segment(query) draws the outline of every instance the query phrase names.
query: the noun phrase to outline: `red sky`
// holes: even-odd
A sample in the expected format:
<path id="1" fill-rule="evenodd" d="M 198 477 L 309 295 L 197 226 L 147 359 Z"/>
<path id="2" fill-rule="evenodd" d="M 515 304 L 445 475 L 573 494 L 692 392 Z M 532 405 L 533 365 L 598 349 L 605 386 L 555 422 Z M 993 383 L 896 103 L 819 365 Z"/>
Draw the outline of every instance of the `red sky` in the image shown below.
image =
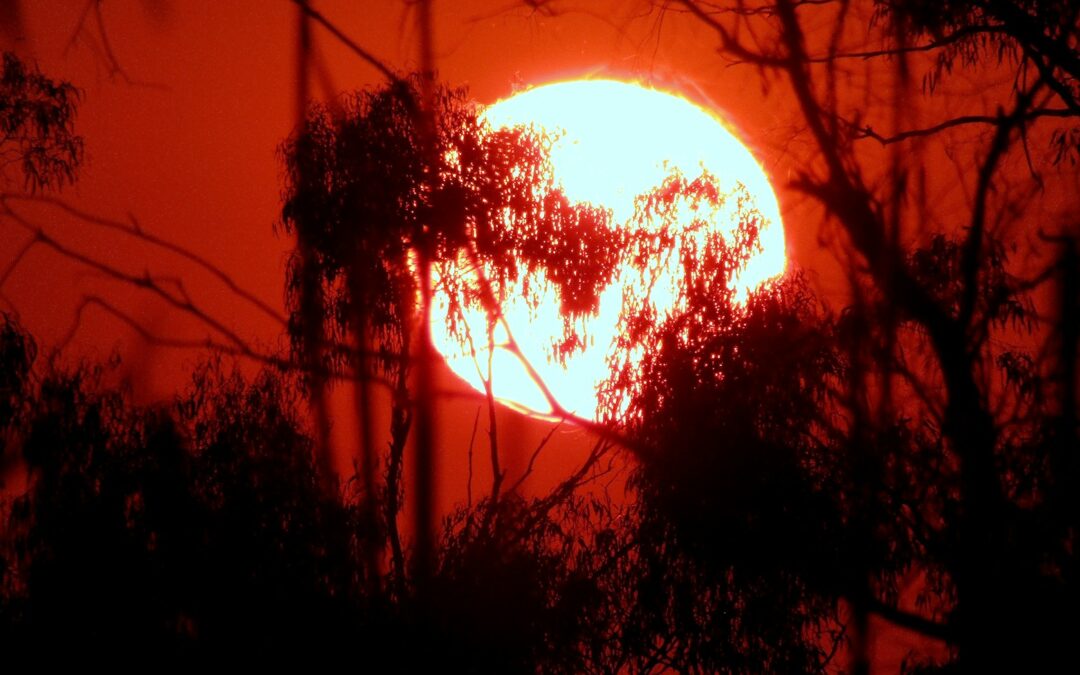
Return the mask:
<path id="1" fill-rule="evenodd" d="M 284 263 L 293 241 L 275 233 L 282 181 L 276 149 L 295 121 L 296 6 L 286 0 L 101 2 L 101 19 L 82 2 L 50 0 L 21 4 L 21 27 L 7 44 L 51 77 L 70 81 L 83 91 L 76 128 L 86 141 L 86 159 L 77 183 L 60 196 L 79 208 L 123 222 L 133 217 L 147 231 L 168 239 L 207 259 L 267 304 L 283 312 Z M 515 2 L 436 2 L 436 59 L 443 80 L 452 85 L 467 85 L 479 102 L 490 102 L 509 95 L 515 86 L 593 75 L 643 80 L 725 109 L 750 146 L 768 147 L 782 117 L 769 111 L 752 69 L 728 68 L 715 57 L 709 32 L 695 23 L 641 21 L 619 2 L 595 3 L 594 12 L 549 16 Z M 196 340 L 205 339 L 208 329 L 149 293 L 105 278 L 40 246 L 25 259 L 2 290 L 46 350 L 70 333 L 83 298 L 100 295 L 156 335 Z M 173 255 L 48 209 L 26 207 L 37 223 L 70 247 L 132 274 L 148 273 L 180 279 L 195 303 L 241 337 L 273 348 L 281 344 L 281 326 L 194 265 Z M 168 400 L 203 354 L 149 344 L 113 316 L 94 306 L 86 309 L 64 354 L 67 359 L 104 357 L 115 351 L 123 356 L 122 372 L 141 401 Z M 365 3 L 322 1 L 313 5 L 361 45 L 393 68 L 406 72 L 417 64 L 414 18 L 402 2 Z M 315 25 L 316 92 L 319 96 L 380 84 L 380 75 Z M 477 404 L 460 400 L 444 407 L 446 421 L 461 435 L 468 435 Z M 543 431 L 506 412 L 500 435 L 528 437 L 529 448 Z M 29 235 L 6 224 L 0 230 L 3 265 Z M 337 426 L 340 445 L 352 444 L 347 422 Z M 569 433 L 571 447 L 584 445 L 580 432 Z M 466 469 L 458 460 L 447 474 L 459 477 Z"/>
<path id="2" fill-rule="evenodd" d="M 114 72 L 93 10 L 83 15 L 84 2 L 48 0 L 21 4 L 21 30 L 6 46 L 36 61 L 47 75 L 72 82 L 83 91 L 76 128 L 86 139 L 86 160 L 76 186 L 65 189 L 61 197 L 82 208 L 121 221 L 134 216 L 142 226 L 207 258 L 270 305 L 281 309 L 284 261 L 292 241 L 273 233 L 280 203 L 281 167 L 274 151 L 294 124 L 296 8 L 287 0 L 211 2 L 151 0 L 101 3 L 101 16 L 110 49 L 123 73 Z M 724 107 L 737 127 L 751 131 L 749 144 L 765 146 L 775 115 L 764 114 L 749 69 L 727 69 L 713 55 L 709 34 L 696 25 L 679 26 L 636 20 L 619 2 L 598 3 L 594 13 L 549 17 L 517 3 L 469 1 L 436 3 L 436 56 L 441 75 L 451 85 L 467 85 L 478 100 L 486 103 L 508 95 L 514 86 L 598 74 L 645 80 Z M 87 293 L 104 296 L 158 334 L 201 339 L 207 331 L 147 294 L 102 279 L 42 248 L 32 253 L 4 289 L 28 328 L 46 345 L 54 344 L 71 329 L 79 302 Z M 195 301 L 243 337 L 274 344 L 280 327 L 188 263 L 52 212 L 41 212 L 36 220 L 65 242 L 131 272 L 181 277 Z M 67 353 L 104 355 L 115 347 L 124 354 L 140 399 L 166 398 L 185 377 L 186 360 L 174 350 L 146 345 L 132 331 L 97 308 L 89 308 Z M 394 68 L 407 71 L 417 62 L 413 18 L 402 3 L 324 2 L 314 5 L 355 40 Z M 314 80 L 344 91 L 380 83 L 378 74 L 316 26 L 316 46 L 327 77 Z M 0 232 L 0 249 L 14 251 L 27 234 L 6 226 Z"/>

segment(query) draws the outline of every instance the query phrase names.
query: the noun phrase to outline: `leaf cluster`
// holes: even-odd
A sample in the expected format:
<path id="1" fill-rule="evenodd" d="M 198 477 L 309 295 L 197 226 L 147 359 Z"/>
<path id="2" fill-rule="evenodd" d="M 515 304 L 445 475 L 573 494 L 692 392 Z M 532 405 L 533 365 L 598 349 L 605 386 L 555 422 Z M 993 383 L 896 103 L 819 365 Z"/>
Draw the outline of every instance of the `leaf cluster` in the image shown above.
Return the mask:
<path id="1" fill-rule="evenodd" d="M 73 660 L 138 662 L 146 658 L 204 661 L 228 654 L 254 655 L 255 661 L 298 656 L 314 648 L 333 650 L 355 627 L 354 588 L 363 571 L 352 552 L 357 533 L 355 508 L 322 491 L 310 447 L 295 406 L 295 383 L 266 371 L 250 382 L 210 361 L 197 371 L 190 391 L 169 408 L 144 408 L 132 405 L 123 391 L 103 386 L 111 368 L 86 365 L 63 371 L 47 367 L 37 384 L 24 388 L 25 411 L 4 432 L 17 443 L 30 488 L 5 505 L 1 558 L 0 629 L 4 643 L 50 663 Z"/>
<path id="2" fill-rule="evenodd" d="M 44 75 L 34 66 L 29 66 L 12 53 L 4 52 L 0 75 L 0 172 L 5 173 L 9 166 L 15 165 L 22 176 L 23 188 L 34 192 L 45 189 L 60 188 L 75 181 L 77 169 L 83 158 L 83 139 L 73 131 L 79 92 L 73 85 L 65 82 L 57 82 Z"/>
<path id="3" fill-rule="evenodd" d="M 492 130 L 482 118 L 480 107 L 467 98 L 464 90 L 438 89 L 431 115 L 434 132 L 429 134 L 417 106 L 417 81 L 411 79 L 387 88 L 357 92 L 332 105 L 313 105 L 302 127 L 281 148 L 287 171 L 282 218 L 286 231 L 293 232 L 314 252 L 314 259 L 303 265 L 297 257 L 290 266 L 288 286 L 293 344 L 302 344 L 301 289 L 305 273 L 314 275 L 327 299 L 326 335 L 342 338 L 349 334 L 352 317 L 363 316 L 378 349 L 400 355 L 407 344 L 408 327 L 416 320 L 418 255 L 422 250 L 440 272 L 440 282 L 455 301 L 447 312 L 454 326 L 463 306 L 481 307 L 495 314 L 498 300 L 512 286 L 532 298 L 526 279 L 542 271 L 558 288 L 568 311 L 580 313 L 590 309 L 610 276 L 619 243 L 607 226 L 607 213 L 595 207 L 571 203 L 555 183 L 546 152 L 553 138 L 529 128 Z"/>

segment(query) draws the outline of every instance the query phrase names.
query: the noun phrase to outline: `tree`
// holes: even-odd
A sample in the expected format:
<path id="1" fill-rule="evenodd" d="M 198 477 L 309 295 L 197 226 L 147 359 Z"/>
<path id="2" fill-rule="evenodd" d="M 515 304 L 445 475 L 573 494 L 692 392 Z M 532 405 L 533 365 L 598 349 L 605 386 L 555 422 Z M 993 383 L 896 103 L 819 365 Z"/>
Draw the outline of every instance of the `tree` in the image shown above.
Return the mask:
<path id="1" fill-rule="evenodd" d="M 1059 666 L 1076 627 L 1076 423 L 1077 273 L 1075 232 L 1062 227 L 1027 266 L 1018 233 L 1032 230 L 1030 205 L 1075 175 L 1076 11 L 1069 3 L 983 2 L 780 2 L 724 4 L 689 0 L 662 8 L 713 28 L 723 54 L 784 85 L 814 152 L 799 163 L 790 188 L 810 196 L 838 245 L 848 296 L 822 299 L 798 270 L 738 302 L 730 282 L 755 246 L 755 213 L 742 211 L 735 238 L 668 237 L 685 266 L 681 311 L 658 317 L 647 296 L 628 295 L 604 424 L 585 424 L 600 438 L 585 464 L 547 495 L 525 496 L 500 465 L 489 386 L 491 487 L 450 516 L 438 537 L 417 526 L 412 548 L 396 522 L 407 496 L 432 518 L 431 493 L 403 488 L 405 438 L 435 400 L 421 386 L 432 269 L 461 307 L 484 309 L 490 341 L 503 292 L 542 270 L 558 285 L 570 315 L 587 312 L 620 255 L 649 261 L 680 204 L 741 198 L 716 191 L 708 176 L 675 176 L 638 202 L 637 226 L 611 237 L 603 212 L 569 203 L 552 182 L 541 134 L 486 130 L 464 92 L 437 87 L 429 51 L 417 78 L 386 73 L 390 84 L 312 107 L 302 95 L 297 129 L 281 148 L 287 171 L 282 221 L 299 240 L 287 290 L 292 357 L 275 360 L 298 376 L 269 371 L 249 381 L 208 365 L 173 409 L 147 411 L 97 381 L 94 368 L 33 372 L 34 341 L 4 316 L 0 400 L 4 439 L 31 467 L 33 482 L 5 531 L 3 630 L 29 643 L 85 630 L 85 648 L 108 649 L 135 633 L 149 649 L 212 655 L 236 645 L 286 655 L 358 637 L 375 662 L 408 671 L 442 655 L 465 669 L 511 671 L 818 671 L 830 668 L 846 640 L 855 672 L 868 670 L 867 622 L 873 615 L 945 645 L 946 658 L 912 665 L 928 671 Z M 316 402 L 330 381 L 354 382 L 365 439 L 358 490 L 336 484 L 325 469 L 325 418 L 311 430 L 299 419 L 296 391 Z M 635 462 L 627 503 L 617 503 L 586 488 L 618 447 Z M 1007 85 L 985 87 L 991 108 L 947 96 L 957 71 L 977 80 L 1007 73 Z M 971 200 L 948 202 L 930 193 L 944 156 L 955 159 Z M 371 385 L 392 391 L 391 444 L 376 451 Z M 918 607 L 901 598 L 902 583 L 913 571 L 925 576 Z M 66 610 L 75 597 L 87 608 L 113 598 L 119 611 L 102 616 Z M 300 2 L 302 48 L 308 19 L 338 30 Z M 228 620 L 253 628 L 233 641 Z M 945 114 L 924 128 L 905 123 Z M 657 271 L 644 264 L 642 288 Z"/>
<path id="2" fill-rule="evenodd" d="M 475 247 L 492 259 L 492 278 L 556 253 L 544 248 L 551 232 L 562 236 L 600 215 L 595 209 L 574 206 L 555 191 L 536 204 L 520 192 L 551 180 L 537 140 L 523 141 L 524 133 L 480 136 L 475 109 L 460 92 L 446 92 L 445 134 L 461 164 L 442 172 L 436 200 L 427 197 L 428 176 L 408 107 L 415 92 L 393 89 L 360 93 L 346 115 L 315 108 L 305 130 L 327 135 L 299 138 L 283 150 L 297 179 L 285 209 L 288 227 L 307 227 L 302 238 L 320 244 L 319 281 L 331 289 L 338 275 L 351 276 L 349 290 L 359 289 L 346 308 L 317 319 L 342 336 L 325 365 L 288 375 L 303 359 L 305 329 L 295 331 L 299 359 L 247 380 L 214 362 L 195 370 L 192 387 L 167 409 L 133 406 L 126 391 L 105 385 L 109 366 L 82 365 L 67 370 L 52 361 L 34 366 L 35 343 L 8 314 L 3 325 L 5 459 L 14 452 L 30 486 L 5 509 L 0 630 L 27 650 L 44 654 L 50 636 L 64 636 L 80 656 L 95 661 L 125 652 L 132 660 L 166 653 L 200 661 L 255 650 L 265 658 L 294 657 L 313 649 L 327 651 L 360 637 L 371 661 L 399 668 L 422 667 L 438 655 L 427 651 L 406 659 L 401 653 L 417 636 L 475 668 L 531 669 L 538 662 L 569 670 L 581 662 L 577 628 L 597 594 L 563 592 L 585 582 L 568 557 L 585 530 L 560 531 L 561 512 L 582 499 L 575 493 L 609 445 L 600 445 L 585 465 L 544 499 L 523 500 L 511 489 L 500 495 L 497 465 L 490 499 L 463 509 L 457 527 L 448 528 L 425 596 L 417 595 L 408 549 L 396 535 L 403 448 L 413 401 L 404 386 L 411 361 L 406 336 L 415 329 L 415 285 L 407 257 L 434 205 L 468 209 L 471 224 L 488 222 L 487 242 Z M 360 381 L 384 374 L 394 378 L 393 437 L 385 482 L 378 490 L 340 491 L 319 462 L 319 439 L 299 420 L 296 397 L 324 370 Z M 484 603 L 456 604 L 506 560 L 517 560 L 520 575 L 494 587 Z M 499 651 L 479 638 L 500 606 L 521 630 Z M 489 212 L 510 207 L 540 234 L 511 230 Z M 293 277 L 294 326 L 305 321 L 302 282 Z M 380 550 L 389 536 L 393 562 L 388 574 L 369 553 Z M 440 248 L 461 247 L 464 237 L 440 233 Z M 380 193 L 365 193 L 374 178 L 399 186 Z M 583 294 L 581 275 L 566 274 L 565 286 Z M 84 257 L 79 260 L 126 280 L 109 265 Z M 334 256 L 350 248 L 368 268 Z M 376 497 L 383 502 L 381 522 L 371 517 Z M 65 248 L 39 231 L 32 240 Z M 469 301 L 495 309 L 490 299 L 477 295 Z M 358 325 L 362 330 L 351 345 L 345 333 Z M 357 221 L 370 226 L 359 233 L 347 229 Z M 526 628 L 548 626 L 534 639 Z M 401 198 L 388 209 L 386 195 Z"/>
<path id="3" fill-rule="evenodd" d="M 437 268 L 462 263 L 478 271 L 474 283 L 446 271 L 441 278 L 461 303 L 450 307 L 448 319 L 456 324 L 464 306 L 480 306 L 498 321 L 498 301 L 508 284 L 544 268 L 583 312 L 609 272 L 602 266 L 580 264 L 584 259 L 609 260 L 618 243 L 605 235 L 606 214 L 593 207 L 572 204 L 553 184 L 550 165 L 545 161 L 544 139 L 523 130 L 487 132 L 479 118 L 479 108 L 460 90 L 439 90 L 434 114 L 434 150 L 426 152 L 417 115 L 418 80 L 400 80 L 383 89 L 350 95 L 335 109 L 315 105 L 298 131 L 282 148 L 289 175 L 282 218 L 286 228 L 308 244 L 310 255 L 295 259 L 288 278 L 292 345 L 299 355 L 312 349 L 310 322 L 324 324 L 317 334 L 348 348 L 328 351 L 327 368 L 334 373 L 351 373 L 360 390 L 357 396 L 366 436 L 363 485 L 372 504 L 377 493 L 368 383 L 374 378 L 388 379 L 394 392 L 392 440 L 387 462 L 382 513 L 399 578 L 405 574 L 396 518 L 401 506 L 401 464 L 413 406 L 407 384 L 413 340 L 427 331 L 420 327 L 427 319 L 416 300 L 420 285 L 417 276 L 417 257 L 426 254 Z M 314 311 L 304 289 L 313 282 L 325 299 L 324 312 Z M 557 242 L 588 242 L 569 257 Z M 496 499 L 502 477 L 497 475 L 493 491 Z"/>
<path id="4" fill-rule="evenodd" d="M 680 11 L 713 29 L 723 57 L 759 69 L 766 79 L 784 84 L 814 152 L 798 168 L 790 187 L 812 198 L 838 234 L 851 292 L 830 339 L 842 358 L 838 386 L 817 410 L 815 422 L 831 434 L 826 462 L 790 439 L 781 445 L 798 456 L 797 483 L 831 500 L 847 542 L 840 550 L 838 591 L 856 610 L 855 630 L 870 613 L 943 642 L 955 651 L 952 666 L 977 671 L 999 666 L 1055 668 L 1068 660 L 1066 635 L 1077 627 L 1064 608 L 1075 599 L 1074 492 L 1077 453 L 1075 226 L 1031 221 L 1027 206 L 1074 180 L 1077 24 L 1075 7 L 1018 2 L 896 3 L 711 3 L 686 0 L 660 12 Z M 678 345 L 655 361 L 672 365 L 647 378 L 655 389 L 690 378 L 688 409 L 699 411 L 694 419 L 724 420 L 734 396 L 705 388 L 718 374 L 700 367 L 703 354 L 723 358 L 723 342 Z M 658 439 L 658 456 L 687 458 L 686 477 L 698 476 L 702 441 L 711 456 L 754 451 L 758 431 L 734 444 L 672 435 L 667 410 L 644 398 L 642 431 Z M 924 128 L 905 128 L 905 122 L 951 111 L 942 102 L 959 72 L 972 79 L 1006 75 L 1004 86 L 987 87 L 989 111 L 959 114 Z M 929 190 L 940 145 L 962 136 L 969 146 L 945 145 L 968 189 L 969 203 L 935 202 Z M 755 473 L 741 466 L 732 479 L 707 470 L 708 479 L 678 481 L 679 502 L 663 511 L 679 520 L 678 504 L 729 491 Z M 898 605 L 896 572 L 908 567 L 928 573 L 928 611 Z M 1015 263 L 1022 234 L 1058 230 L 1044 238 L 1036 269 Z M 788 572 L 829 561 L 813 548 L 783 566 Z M 645 464 L 644 477 L 662 487 L 673 468 Z M 803 489 L 776 496 L 776 510 L 798 509 Z M 723 541 L 733 533 L 706 517 L 706 531 Z M 862 93 L 877 84 L 882 107 L 867 107 Z M 769 533 L 782 539 L 798 518 L 785 518 Z M 855 647 L 856 669 L 865 669 L 864 652 Z M 1006 160 L 1023 149 L 1027 166 Z M 860 71 L 845 66 L 859 61 L 871 64 Z M 694 340 L 714 340 L 714 327 Z M 872 118 L 885 115 L 887 134 Z"/>
<path id="5" fill-rule="evenodd" d="M 293 385 L 287 378 L 266 370 L 249 382 L 216 360 L 197 368 L 191 386 L 170 409 L 147 409 L 132 405 L 125 393 L 102 385 L 108 369 L 98 366 L 50 372 L 23 393 L 26 409 L 14 431 L 32 481 L 29 491 L 13 500 L 5 530 L 5 584 L 0 606 L 5 641 L 46 661 L 119 659 L 131 663 L 164 657 L 201 663 L 244 654 L 260 662 L 281 658 L 321 658 L 340 651 L 346 640 L 356 638 L 376 613 L 359 600 L 365 571 L 355 552 L 360 531 L 355 504 L 323 491 Z M 62 635 L 66 648 L 58 653 L 51 645 Z"/>
<path id="6" fill-rule="evenodd" d="M 292 267 L 290 294 L 294 327 L 315 319 L 327 322 L 319 333 L 348 348 L 331 354 L 327 368 L 365 380 L 376 377 L 369 358 L 396 383 L 395 420 L 408 419 L 408 339 L 424 310 L 417 303 L 417 249 L 426 246 L 451 300 L 448 321 L 458 320 L 463 306 L 477 305 L 488 314 L 488 336 L 459 334 L 463 341 L 487 338 L 500 320 L 498 299 L 514 288 L 537 294 L 526 280 L 541 271 L 556 284 L 567 316 L 589 311 L 622 258 L 642 261 L 642 289 L 653 288 L 668 255 L 683 263 L 682 312 L 659 318 L 648 291 L 624 298 L 624 338 L 612 358 L 622 366 L 605 394 L 612 427 L 592 427 L 634 451 L 643 465 L 641 508 L 631 510 L 630 525 L 612 526 L 609 508 L 574 493 L 583 470 L 548 497 L 530 501 L 503 489 L 497 446 L 491 441 L 492 486 L 488 497 L 457 515 L 447 529 L 432 588 L 416 588 L 417 598 L 435 604 L 436 628 L 421 629 L 433 645 L 448 639 L 464 662 L 472 663 L 470 636 L 506 632 L 503 651 L 486 650 L 505 670 L 540 663 L 552 668 L 615 670 L 628 666 L 726 669 L 822 668 L 828 660 L 827 647 L 810 634 L 844 581 L 832 568 L 842 556 L 840 516 L 811 478 L 801 475 L 807 450 L 826 458 L 815 426 L 826 383 L 840 371 L 828 323 L 814 311 L 808 288 L 796 275 L 739 303 L 733 280 L 756 249 L 760 216 L 740 190 L 724 195 L 711 175 L 688 177 L 675 173 L 653 193 L 639 196 L 635 220 L 622 230 L 611 229 L 603 212 L 570 204 L 554 183 L 544 157 L 546 138 L 525 130 L 493 131 L 484 127 L 462 91 L 439 90 L 434 117 L 436 151 L 424 155 L 414 110 L 418 94 L 407 79 L 378 90 L 360 93 L 333 107 L 315 106 L 282 151 L 289 169 L 283 220 L 309 244 L 311 253 Z M 404 428 L 395 425 L 381 490 L 364 490 L 369 502 L 380 495 L 399 601 L 411 597 L 397 526 Z M 784 534 L 822 549 L 822 555 L 796 571 L 769 561 L 764 544 Z M 747 492 L 722 504 L 700 502 L 712 475 L 738 467 L 732 478 L 769 491 Z M 698 433 L 755 444 L 729 456 L 667 451 Z M 739 225 L 731 241 L 714 232 L 700 214 L 684 226 L 680 216 L 714 208 L 731 199 Z M 742 539 L 736 559 L 708 541 L 721 521 Z M 312 274 L 329 311 L 317 315 L 303 300 Z M 700 564 L 675 542 L 686 542 L 717 559 Z M 293 347 L 302 354 L 311 332 L 294 330 Z M 578 504 L 592 504 L 594 519 L 576 517 Z M 560 617 L 562 640 L 551 638 L 551 616 Z M 746 404 L 713 412 L 717 398 Z M 470 596 L 478 606 L 463 615 L 456 605 Z M 687 594 L 708 598 L 702 607 L 687 603 Z M 569 536 L 592 542 L 594 550 L 573 545 Z M 506 567 L 517 570 L 502 582 L 494 571 Z M 695 490 L 683 484 L 692 475 L 705 482 Z M 643 363 L 635 355 L 643 349 L 658 356 Z M 453 271 L 463 263 L 473 276 Z"/>

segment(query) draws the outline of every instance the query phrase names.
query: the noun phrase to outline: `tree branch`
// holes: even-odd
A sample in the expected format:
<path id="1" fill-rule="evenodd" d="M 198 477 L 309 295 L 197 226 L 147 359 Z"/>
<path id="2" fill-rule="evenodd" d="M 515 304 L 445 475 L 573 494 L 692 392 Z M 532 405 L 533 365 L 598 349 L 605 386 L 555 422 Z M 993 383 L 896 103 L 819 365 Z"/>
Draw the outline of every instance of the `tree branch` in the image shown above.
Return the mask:
<path id="1" fill-rule="evenodd" d="M 868 609 L 871 613 L 875 614 L 893 624 L 900 627 L 912 630 L 928 637 L 949 642 L 955 639 L 955 631 L 950 625 L 937 622 L 913 613 L 904 611 L 886 604 L 876 599 L 870 599 Z"/>
<path id="2" fill-rule="evenodd" d="M 408 91 L 408 83 L 384 62 L 362 47 L 348 36 L 321 13 L 314 9 L 307 0 L 292 0 L 304 14 L 322 26 L 341 43 L 362 59 L 377 70 L 392 83 L 403 87 Z"/>
<path id="3" fill-rule="evenodd" d="M 103 217 L 77 208 L 62 199 L 47 196 L 10 193 L 0 193 L 0 207 L 11 214 L 10 201 L 26 201 L 54 206 L 86 223 L 116 231 L 175 254 L 190 261 L 215 277 L 237 296 L 253 305 L 263 313 L 283 326 L 287 324 L 286 317 L 249 291 L 243 288 L 228 274 L 220 267 L 212 263 L 204 257 L 180 245 L 153 234 L 142 228 L 133 215 L 130 224 Z M 0 286 L 5 278 L 0 276 Z"/>
<path id="4" fill-rule="evenodd" d="M 890 136 L 885 136 L 875 132 L 871 126 L 856 127 L 853 123 L 846 122 L 849 127 L 856 129 L 856 139 L 871 139 L 877 141 L 882 145 L 889 145 L 915 138 L 931 136 L 948 129 L 960 126 L 978 124 L 992 125 L 999 127 L 1004 124 L 1010 124 L 1009 118 L 1004 118 L 999 115 L 966 115 L 953 118 L 929 127 L 904 131 Z M 1055 118 L 1065 118 L 1080 117 L 1080 112 L 1059 108 L 1047 108 L 1034 110 L 1020 116 L 1018 121 L 1025 122 L 1048 117 Z"/>

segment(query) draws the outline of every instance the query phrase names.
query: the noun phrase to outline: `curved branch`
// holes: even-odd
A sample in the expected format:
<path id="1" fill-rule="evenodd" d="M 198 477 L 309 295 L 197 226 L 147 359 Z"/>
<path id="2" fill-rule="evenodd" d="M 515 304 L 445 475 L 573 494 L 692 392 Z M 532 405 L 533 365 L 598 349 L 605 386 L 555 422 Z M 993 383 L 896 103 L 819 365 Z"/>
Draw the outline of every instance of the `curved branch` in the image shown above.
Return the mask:
<path id="1" fill-rule="evenodd" d="M 103 217 L 77 208 L 60 198 L 38 195 L 28 195 L 13 193 L 0 193 L 0 204 L 8 213 L 13 212 L 7 202 L 14 200 L 35 202 L 54 206 L 86 223 L 117 231 L 187 259 L 215 277 L 237 296 L 250 303 L 262 312 L 283 326 L 287 324 L 286 318 L 268 304 L 240 286 L 234 279 L 221 268 L 202 256 L 180 245 L 146 231 L 132 216 L 130 224 Z M 7 276 L 0 277 L 0 286 Z"/>
<path id="2" fill-rule="evenodd" d="M 983 34 L 1005 33 L 1005 27 L 998 25 L 979 25 L 977 26 L 966 26 L 951 33 L 939 39 L 923 44 L 901 47 L 895 47 L 872 50 L 841 52 L 818 57 L 806 56 L 806 63 L 830 63 L 837 60 L 864 60 L 932 51 L 950 46 L 966 38 Z"/>
<path id="3" fill-rule="evenodd" d="M 703 9 L 698 3 L 691 0 L 679 0 L 680 4 L 684 6 L 690 13 L 715 31 L 721 42 L 721 50 L 730 52 L 743 62 L 759 66 L 781 67 L 786 63 L 786 57 L 759 53 L 749 49 L 733 36 L 731 32 L 719 21 Z"/>
<path id="4" fill-rule="evenodd" d="M 911 630 L 928 637 L 949 642 L 955 639 L 955 631 L 950 625 L 937 622 L 913 613 L 896 608 L 872 598 L 869 602 L 868 611 L 897 626 Z"/>
<path id="5" fill-rule="evenodd" d="M 1009 119 L 1000 116 L 982 115 L 966 115 L 949 119 L 929 127 L 904 131 L 890 136 L 885 136 L 875 132 L 871 126 L 857 127 L 856 139 L 872 139 L 883 145 L 889 145 L 915 138 L 931 136 L 951 128 L 967 125 L 982 124 L 997 126 L 1010 123 Z M 1033 110 L 1018 117 L 1018 122 L 1026 122 L 1044 118 L 1065 118 L 1080 117 L 1080 112 L 1065 108 L 1046 108 Z M 848 123 L 852 128 L 855 124 Z"/>
<path id="6" fill-rule="evenodd" d="M 321 13 L 314 9 L 307 0 L 293 0 L 300 10 L 311 19 L 322 26 L 341 43 L 366 62 L 377 70 L 391 82 L 407 88 L 408 84 L 383 61 L 362 47 L 348 36 Z"/>

